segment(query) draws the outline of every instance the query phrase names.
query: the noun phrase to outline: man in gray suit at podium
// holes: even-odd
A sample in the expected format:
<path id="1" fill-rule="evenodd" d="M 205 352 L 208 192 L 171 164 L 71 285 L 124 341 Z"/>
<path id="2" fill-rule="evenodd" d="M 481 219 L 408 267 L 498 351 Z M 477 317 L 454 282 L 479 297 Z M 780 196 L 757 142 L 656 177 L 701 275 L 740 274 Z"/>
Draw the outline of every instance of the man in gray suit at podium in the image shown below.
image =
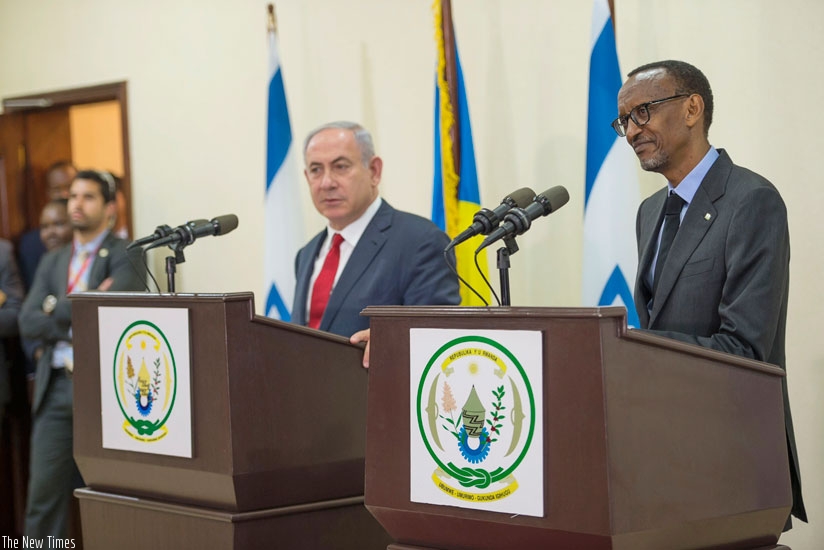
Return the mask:
<path id="1" fill-rule="evenodd" d="M 110 233 L 110 223 L 115 211 L 115 182 L 110 173 L 88 170 L 79 172 L 71 183 L 68 209 L 73 231 L 73 242 L 47 253 L 38 265 L 32 286 L 23 304 L 19 321 L 21 334 L 26 338 L 44 341 L 44 351 L 37 363 L 32 409 L 33 419 L 31 442 L 30 474 L 24 533 L 43 542 L 49 536 L 61 538 L 67 536 L 68 511 L 73 489 L 80 486 L 81 480 L 72 456 L 73 438 L 73 390 L 71 375 L 74 365 L 71 335 L 71 311 L 70 293 L 88 290 L 144 290 L 145 271 L 138 252 L 130 261 L 126 251 L 126 242 Z M 81 368 L 99 368 L 94 365 L 85 365 Z"/>
<path id="2" fill-rule="evenodd" d="M 726 151 L 712 147 L 707 138 L 713 114 L 713 98 L 709 82 L 700 70 L 682 61 L 661 61 L 632 70 L 618 95 L 618 116 L 612 128 L 632 146 L 644 170 L 657 172 L 666 177 L 668 185 L 642 202 L 637 215 L 637 233 L 639 261 L 634 299 L 642 328 L 678 340 L 785 367 L 785 343 L 790 251 L 786 206 L 775 187 L 762 176 L 734 164 Z M 786 384 L 783 378 L 784 412 L 793 499 L 791 514 L 806 522 L 795 442 Z M 785 530 L 792 526 L 789 517 Z"/>
<path id="3" fill-rule="evenodd" d="M 376 156 L 371 136 L 361 125 L 350 122 L 334 122 L 315 129 L 307 136 L 304 147 L 305 174 L 315 208 L 328 220 L 328 226 L 299 251 L 296 258 L 296 285 L 292 316 L 293 322 L 348 337 L 358 333 L 352 341 L 368 341 L 369 318 L 359 316 L 362 309 L 370 305 L 456 305 L 460 303 L 458 280 L 444 260 L 443 250 L 449 242 L 447 235 L 425 218 L 397 210 L 379 197 L 378 186 L 381 180 L 382 159 Z"/>

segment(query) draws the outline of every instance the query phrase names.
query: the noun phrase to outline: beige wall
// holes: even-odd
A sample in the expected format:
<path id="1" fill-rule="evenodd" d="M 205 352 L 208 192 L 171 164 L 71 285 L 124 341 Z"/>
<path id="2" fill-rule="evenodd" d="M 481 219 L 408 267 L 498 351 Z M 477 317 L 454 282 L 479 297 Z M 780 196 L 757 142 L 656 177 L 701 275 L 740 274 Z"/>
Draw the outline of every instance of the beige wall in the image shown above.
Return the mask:
<path id="1" fill-rule="evenodd" d="M 178 288 L 187 291 L 261 291 L 266 70 L 265 1 L 249 0 L 111 2 L 106 0 L 79 2 L 0 2 L 0 97 L 128 79 L 135 231 L 149 234 L 156 225 L 235 212 L 241 225 L 231 236 L 202 242 L 187 250 L 187 263 L 179 267 Z M 819 237 L 824 227 L 819 211 L 824 192 L 813 166 L 823 144 L 824 113 L 818 105 L 823 87 L 824 3 L 816 0 L 616 0 L 618 49 L 623 71 L 658 58 L 681 58 L 704 69 L 715 90 L 716 112 L 710 141 L 728 150 L 735 161 L 765 175 L 782 191 L 790 213 L 793 254 L 788 348 L 789 382 L 809 512 L 814 524 L 799 526 L 781 540 L 797 550 L 820 548 L 823 540 L 824 402 L 824 353 L 820 348 L 823 262 Z M 591 1 L 582 0 L 453 0 L 457 31 L 469 96 L 483 202 L 492 205 L 509 190 L 526 185 L 538 191 L 561 183 L 571 191 L 570 204 L 520 239 L 521 252 L 512 259 L 513 304 L 576 306 L 580 297 L 581 231 Z M 372 128 L 385 163 L 383 196 L 395 205 L 428 216 L 432 173 L 433 27 L 429 0 L 284 0 L 278 3 L 282 57 L 294 132 L 298 140 L 313 126 L 334 119 L 356 119 Z M 307 237 L 323 225 L 304 194 Z M 646 195 L 664 183 L 657 175 L 642 174 L 642 189 Z"/>

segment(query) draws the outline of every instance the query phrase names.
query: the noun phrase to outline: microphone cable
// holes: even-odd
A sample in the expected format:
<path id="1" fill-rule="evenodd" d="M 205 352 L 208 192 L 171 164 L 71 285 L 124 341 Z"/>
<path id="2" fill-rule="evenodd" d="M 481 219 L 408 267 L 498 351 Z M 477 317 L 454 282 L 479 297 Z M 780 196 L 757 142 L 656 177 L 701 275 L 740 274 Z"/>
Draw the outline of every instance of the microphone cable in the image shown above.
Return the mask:
<path id="1" fill-rule="evenodd" d="M 158 294 L 162 294 L 162 290 L 158 282 L 153 274 L 149 268 L 147 260 L 148 249 L 143 249 L 142 252 L 141 257 L 147 273 L 151 279 L 154 283 Z M 148 284 L 147 287 L 148 290 Z"/>
<path id="2" fill-rule="evenodd" d="M 140 272 L 132 256 L 131 251 L 127 250 L 126 252 L 126 256 L 133 271 L 134 271 L 135 275 L 140 276 Z M 147 293 L 153 293 L 147 282 L 145 276 L 140 278 Z M 146 263 L 145 250 L 141 257 L 146 272 L 151 276 L 151 274 Z M 154 279 L 153 275 L 152 277 L 153 281 Z"/>
<path id="3" fill-rule="evenodd" d="M 498 306 L 501 306 L 501 302 L 492 285 L 484 274 L 482 269 L 479 264 L 478 257 L 480 252 L 476 250 L 474 256 L 474 262 L 477 270 L 483 280 L 490 290 L 492 294 L 495 299 Z"/>
<path id="4" fill-rule="evenodd" d="M 483 302 L 484 306 L 488 307 L 489 305 L 488 301 L 465 280 L 458 272 L 456 267 L 457 265 L 457 257 L 455 257 L 455 265 L 453 266 L 449 259 L 448 251 L 452 248 L 447 247 L 443 252 L 445 262 L 456 276 L 461 283 L 462 283 L 470 290 Z M 476 256 L 476 267 L 477 265 L 477 253 Z"/>

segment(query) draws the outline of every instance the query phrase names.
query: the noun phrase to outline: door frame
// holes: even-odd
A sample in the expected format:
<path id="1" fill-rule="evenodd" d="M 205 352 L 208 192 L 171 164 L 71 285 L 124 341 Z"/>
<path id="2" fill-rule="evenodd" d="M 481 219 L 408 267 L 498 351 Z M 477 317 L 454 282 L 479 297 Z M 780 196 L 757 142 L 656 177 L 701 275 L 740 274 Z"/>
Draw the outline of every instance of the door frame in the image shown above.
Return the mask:
<path id="1" fill-rule="evenodd" d="M 3 98 L 2 103 L 4 113 L 19 113 L 24 114 L 54 107 L 67 108 L 72 106 L 113 100 L 119 103 L 121 120 L 123 169 L 122 180 L 122 191 L 129 207 L 128 224 L 129 235 L 133 234 L 133 214 L 131 210 L 132 203 L 130 149 L 128 119 L 127 81 L 117 81 L 91 86 L 67 89 Z"/>

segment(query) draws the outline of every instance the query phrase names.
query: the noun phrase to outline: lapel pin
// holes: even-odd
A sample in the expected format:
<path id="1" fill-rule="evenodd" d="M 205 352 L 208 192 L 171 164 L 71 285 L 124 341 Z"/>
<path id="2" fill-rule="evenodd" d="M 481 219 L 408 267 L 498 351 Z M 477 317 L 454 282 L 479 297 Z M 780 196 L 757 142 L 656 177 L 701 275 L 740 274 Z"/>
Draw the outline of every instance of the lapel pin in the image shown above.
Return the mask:
<path id="1" fill-rule="evenodd" d="M 103 248 L 101 248 L 98 254 L 101 258 L 105 258 L 108 256 L 109 252 L 107 249 Z"/>
<path id="2" fill-rule="evenodd" d="M 704 217 L 705 220 L 709 221 L 711 219 L 712 215 L 710 213 L 706 213 Z"/>

